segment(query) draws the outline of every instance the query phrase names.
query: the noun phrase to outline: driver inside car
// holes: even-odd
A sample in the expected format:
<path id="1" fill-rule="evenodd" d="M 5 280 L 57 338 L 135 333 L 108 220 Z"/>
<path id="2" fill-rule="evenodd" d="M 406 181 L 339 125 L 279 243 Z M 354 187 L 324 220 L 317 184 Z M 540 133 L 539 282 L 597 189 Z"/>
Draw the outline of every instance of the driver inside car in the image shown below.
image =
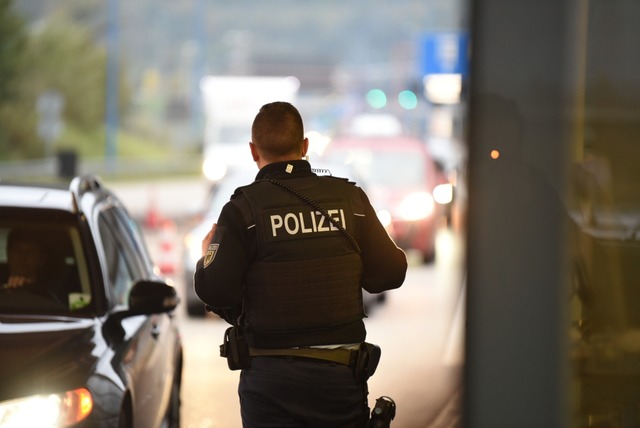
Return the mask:
<path id="1" fill-rule="evenodd" d="M 6 263 L 3 264 L 0 276 L 0 292 L 11 295 L 16 292 L 15 297 L 24 305 L 30 304 L 34 307 L 59 310 L 66 309 L 80 309 L 86 307 L 91 296 L 82 292 L 78 270 L 72 248 L 68 229 L 63 226 L 43 227 L 16 226 L 9 228 L 6 237 Z M 29 296 L 34 298 L 29 301 Z"/>
<path id="2" fill-rule="evenodd" d="M 47 286 L 43 283 L 45 272 L 45 265 L 47 261 L 47 255 L 40 241 L 41 239 L 37 233 L 28 230 L 14 229 L 9 235 L 7 243 L 8 279 L 2 288 L 10 289 L 27 286 L 40 287 Z"/>

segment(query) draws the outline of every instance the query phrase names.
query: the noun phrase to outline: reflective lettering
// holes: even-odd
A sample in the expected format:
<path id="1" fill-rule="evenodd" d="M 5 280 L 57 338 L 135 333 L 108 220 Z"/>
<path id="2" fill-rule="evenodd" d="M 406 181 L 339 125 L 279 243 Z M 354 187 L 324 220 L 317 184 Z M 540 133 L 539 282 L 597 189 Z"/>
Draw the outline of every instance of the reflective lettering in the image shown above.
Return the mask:
<path id="1" fill-rule="evenodd" d="M 338 210 L 334 209 L 335 210 L 331 210 L 327 211 L 327 212 L 332 219 L 339 223 L 340 221 L 340 219 L 335 217 L 335 213 L 336 215 L 338 212 Z M 340 230 L 332 223 L 334 222 L 330 222 L 330 229 L 333 231 Z"/>
<path id="2" fill-rule="evenodd" d="M 313 230 L 309 228 L 305 228 L 305 224 L 303 214 L 301 211 L 299 214 L 301 230 L 302 233 L 309 233 L 313 232 Z M 313 218 L 313 213 L 309 213 L 311 214 L 311 218 Z"/>
<path id="3" fill-rule="evenodd" d="M 290 212 L 285 215 L 275 214 L 270 215 L 270 221 L 272 237 L 276 237 L 283 232 L 291 236 L 302 234 L 306 234 L 321 233 L 340 230 L 336 226 L 318 211 L 302 211 L 298 212 Z M 344 227 L 346 226 L 344 210 L 340 209 L 333 209 L 326 211 L 331 218 Z"/>
<path id="4" fill-rule="evenodd" d="M 330 228 L 323 225 L 326 219 L 321 213 L 319 219 L 318 232 L 326 232 L 330 231 Z"/>
<path id="5" fill-rule="evenodd" d="M 283 223 L 282 217 L 278 215 L 271 215 L 272 236 L 273 234 L 274 238 L 277 234 L 276 231 L 277 229 L 282 227 Z"/>
<path id="6" fill-rule="evenodd" d="M 294 235 L 298 233 L 299 228 L 298 219 L 295 214 L 289 213 L 285 216 L 285 227 L 287 231 L 290 235 Z M 290 226 L 291 221 L 290 223 L 291 218 L 293 221 L 294 226 L 292 229 Z"/>

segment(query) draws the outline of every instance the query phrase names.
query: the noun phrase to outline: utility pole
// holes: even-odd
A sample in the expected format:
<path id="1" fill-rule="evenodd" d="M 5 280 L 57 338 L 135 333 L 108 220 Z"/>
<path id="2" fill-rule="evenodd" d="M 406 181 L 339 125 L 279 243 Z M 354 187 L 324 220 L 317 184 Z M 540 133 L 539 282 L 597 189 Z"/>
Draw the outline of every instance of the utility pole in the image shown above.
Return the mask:
<path id="1" fill-rule="evenodd" d="M 119 42 L 118 25 L 119 9 L 118 0 L 108 0 L 107 9 L 107 28 L 106 41 L 107 45 L 106 54 L 106 114 L 105 121 L 106 133 L 105 158 L 107 165 L 109 171 L 114 169 L 117 156 L 117 135 L 119 124 L 119 114 L 118 110 L 119 92 Z"/>
<path id="2" fill-rule="evenodd" d="M 200 88 L 200 80 L 205 74 L 205 58 L 204 60 L 206 41 L 205 16 L 206 11 L 205 0 L 194 0 L 193 7 L 193 24 L 194 56 L 192 62 L 192 74 L 190 91 L 191 133 L 191 137 L 201 143 L 203 132 L 203 113 L 202 100 Z"/>

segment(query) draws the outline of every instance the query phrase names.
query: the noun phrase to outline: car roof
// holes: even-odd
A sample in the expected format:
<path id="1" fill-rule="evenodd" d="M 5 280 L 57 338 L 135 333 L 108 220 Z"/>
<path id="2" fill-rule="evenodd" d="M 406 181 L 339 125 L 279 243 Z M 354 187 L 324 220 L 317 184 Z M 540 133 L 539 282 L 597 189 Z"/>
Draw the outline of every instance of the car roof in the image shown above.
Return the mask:
<path id="1" fill-rule="evenodd" d="M 48 209 L 65 211 L 75 213 L 79 211 L 78 205 L 83 195 L 89 191 L 94 194 L 99 193 L 103 195 L 112 195 L 109 191 L 103 187 L 99 177 L 91 175 L 86 175 L 73 178 L 68 186 L 57 183 L 14 183 L 0 182 L 0 206 L 4 207 L 38 209 Z"/>
<path id="2" fill-rule="evenodd" d="M 14 184 L 10 185 L 4 184 L 0 184 L 2 195 L 0 198 L 0 205 L 7 207 L 19 207 L 32 208 L 55 209 L 69 211 L 73 211 L 73 200 L 72 195 L 69 189 L 65 189 L 43 185 L 20 185 Z"/>

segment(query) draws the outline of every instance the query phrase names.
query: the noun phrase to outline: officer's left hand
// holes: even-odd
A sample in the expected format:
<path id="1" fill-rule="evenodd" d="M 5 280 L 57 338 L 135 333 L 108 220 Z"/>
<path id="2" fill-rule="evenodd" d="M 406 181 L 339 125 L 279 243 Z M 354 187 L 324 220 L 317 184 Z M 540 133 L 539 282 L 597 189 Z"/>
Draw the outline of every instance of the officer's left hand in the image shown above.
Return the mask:
<path id="1" fill-rule="evenodd" d="M 211 229 L 207 234 L 202 241 L 202 255 L 203 257 L 206 253 L 213 237 L 216 229 L 217 225 L 218 224 L 214 223 Z"/>

